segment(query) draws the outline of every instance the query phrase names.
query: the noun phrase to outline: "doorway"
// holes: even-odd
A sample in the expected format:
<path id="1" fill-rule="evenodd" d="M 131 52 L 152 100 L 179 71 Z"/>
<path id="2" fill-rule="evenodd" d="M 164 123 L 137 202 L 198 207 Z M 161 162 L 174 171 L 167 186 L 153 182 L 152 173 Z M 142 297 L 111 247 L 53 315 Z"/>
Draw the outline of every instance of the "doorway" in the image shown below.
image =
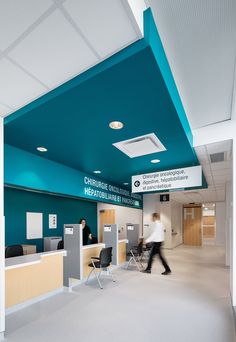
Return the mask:
<path id="1" fill-rule="evenodd" d="M 107 209 L 105 210 L 100 210 L 99 213 L 99 242 L 103 242 L 103 228 L 104 224 L 115 224 L 115 209 Z"/>
<path id="2" fill-rule="evenodd" d="M 184 209 L 184 244 L 186 245 L 197 246 L 201 246 L 202 244 L 202 230 L 201 232 L 202 224 L 202 210 L 201 206 L 185 206 Z"/>

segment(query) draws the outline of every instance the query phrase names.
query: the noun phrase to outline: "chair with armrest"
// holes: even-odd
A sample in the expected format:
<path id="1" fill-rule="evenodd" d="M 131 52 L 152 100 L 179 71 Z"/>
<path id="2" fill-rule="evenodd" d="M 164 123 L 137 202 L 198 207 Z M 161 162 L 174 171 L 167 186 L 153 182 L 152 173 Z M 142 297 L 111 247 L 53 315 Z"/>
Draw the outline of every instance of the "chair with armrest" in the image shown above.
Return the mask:
<path id="1" fill-rule="evenodd" d="M 5 258 L 7 258 L 21 256 L 23 255 L 23 249 L 22 245 L 10 245 L 12 246 L 7 246 L 5 249 Z"/>
<path id="2" fill-rule="evenodd" d="M 138 270 L 142 270 L 143 268 L 142 261 L 141 263 L 143 252 L 143 241 L 140 241 L 138 245 L 139 246 L 133 246 L 127 254 L 130 258 L 126 267 L 127 270 L 129 266 L 132 262 L 137 266 Z"/>
<path id="3" fill-rule="evenodd" d="M 65 241 L 61 240 L 58 242 L 57 249 L 57 250 L 64 249 L 64 242 Z"/>
<path id="4" fill-rule="evenodd" d="M 92 268 L 92 269 L 90 272 L 86 281 L 86 284 L 88 284 L 89 279 L 92 273 L 94 272 L 98 283 L 101 289 L 103 289 L 102 285 L 100 281 L 100 277 L 103 270 L 105 270 L 111 277 L 114 282 L 115 282 L 115 280 L 113 276 L 109 267 L 111 266 L 112 256 L 112 247 L 106 247 L 108 248 L 103 248 L 100 253 L 99 257 L 91 257 L 91 262 L 88 266 Z M 100 271 L 98 272 L 97 273 L 97 268 Z"/>

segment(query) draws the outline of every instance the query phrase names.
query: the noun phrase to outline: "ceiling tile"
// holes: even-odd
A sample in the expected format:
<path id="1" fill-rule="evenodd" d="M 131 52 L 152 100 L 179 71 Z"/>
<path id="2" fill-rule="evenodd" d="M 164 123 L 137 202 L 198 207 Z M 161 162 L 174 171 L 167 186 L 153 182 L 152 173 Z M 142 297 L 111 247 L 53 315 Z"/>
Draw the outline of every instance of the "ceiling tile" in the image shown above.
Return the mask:
<path id="1" fill-rule="evenodd" d="M 203 146 L 198 146 L 194 148 L 198 156 L 199 155 L 205 155 L 206 154 L 206 150 L 205 145 L 201 145 Z"/>
<path id="2" fill-rule="evenodd" d="M 115 0 L 111 1 L 109 0 L 89 1 L 67 0 L 63 5 L 77 25 L 79 27 L 100 56 L 104 57 L 126 46 L 139 38 L 132 25 L 131 20 L 128 16 L 120 0 Z"/>
<path id="3" fill-rule="evenodd" d="M 198 161 L 199 159 L 200 164 L 205 165 L 210 163 L 209 158 L 208 160 L 208 156 L 206 156 L 200 155 L 202 156 L 198 156 Z"/>
<path id="4" fill-rule="evenodd" d="M 235 4 L 235 0 L 201 0 L 190 1 L 186 0 L 173 1 L 159 0 L 149 0 L 162 42 L 178 88 L 185 110 L 188 115 L 192 128 L 197 128 L 225 120 L 230 119 L 232 99 L 232 88 L 234 75 L 235 57 L 236 8 Z M 201 57 L 204 52 L 204 58 Z"/>
<path id="5" fill-rule="evenodd" d="M 41 84 L 36 81 L 23 71 L 15 65 L 9 61 L 4 58 L 0 60 L 0 102 L 2 102 L 14 109 L 20 107 L 43 94 L 47 90 Z"/>
<path id="6" fill-rule="evenodd" d="M 9 114 L 11 112 L 13 112 L 11 111 L 13 110 L 8 107 L 0 103 L 0 116 L 4 117 L 5 116 Z"/>
<path id="7" fill-rule="evenodd" d="M 212 175 L 215 176 L 231 176 L 232 172 L 231 169 L 216 169 L 212 171 Z"/>
<path id="8" fill-rule="evenodd" d="M 231 140 L 228 140 L 220 142 L 206 145 L 208 154 L 212 154 L 217 153 L 229 151 L 231 150 L 232 143 Z"/>
<path id="9" fill-rule="evenodd" d="M 212 163 L 211 166 L 212 172 L 214 172 L 214 170 L 224 169 L 228 169 L 231 168 L 232 164 L 232 162 L 230 161 L 223 161 L 225 162 L 220 162 Z"/>
<path id="10" fill-rule="evenodd" d="M 97 59 L 93 53 L 84 41 L 66 19 L 59 10 L 57 10 L 49 16 L 14 49 L 10 53 L 11 58 L 13 59 L 49 87 L 54 87 L 62 83 L 83 71 L 97 62 Z"/>
<path id="11" fill-rule="evenodd" d="M 1 6 L 0 15 L 0 32 L 4 32 L 4 34 L 0 34 L 0 50 L 4 50 L 11 44 L 31 25 L 54 3 L 50 0 L 22 0 L 18 1 L 12 0 L 0 0 L 0 8 Z"/>

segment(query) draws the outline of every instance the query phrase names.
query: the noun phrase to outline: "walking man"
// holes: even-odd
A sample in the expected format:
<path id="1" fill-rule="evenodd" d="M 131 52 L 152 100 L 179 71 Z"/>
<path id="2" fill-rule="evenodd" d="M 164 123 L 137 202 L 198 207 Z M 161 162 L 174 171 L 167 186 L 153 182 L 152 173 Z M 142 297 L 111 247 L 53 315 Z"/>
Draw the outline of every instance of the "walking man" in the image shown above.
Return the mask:
<path id="1" fill-rule="evenodd" d="M 161 247 L 164 240 L 164 227 L 160 220 L 160 214 L 156 213 L 152 213 L 153 226 L 153 230 L 151 235 L 146 239 L 146 243 L 151 242 L 152 242 L 152 246 L 147 267 L 143 272 L 147 273 L 151 273 L 151 270 L 154 256 L 157 254 L 159 257 L 165 269 L 165 271 L 161 274 L 163 275 L 167 275 L 171 273 L 171 270 L 165 259 L 162 254 L 162 250 Z"/>

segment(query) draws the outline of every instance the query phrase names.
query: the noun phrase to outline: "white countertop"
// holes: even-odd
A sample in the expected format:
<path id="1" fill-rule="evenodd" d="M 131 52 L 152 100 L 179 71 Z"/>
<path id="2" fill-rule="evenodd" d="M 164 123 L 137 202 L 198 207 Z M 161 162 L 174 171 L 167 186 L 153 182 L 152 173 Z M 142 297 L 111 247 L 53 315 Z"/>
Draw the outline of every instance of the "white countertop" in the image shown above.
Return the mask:
<path id="1" fill-rule="evenodd" d="M 52 255 L 61 254 L 64 256 L 66 255 L 66 251 L 64 250 L 54 250 L 56 251 L 45 252 L 33 254 L 26 255 L 15 257 L 5 259 L 5 270 L 28 266 L 35 264 L 41 263 L 41 259 L 44 257 Z"/>
<path id="2" fill-rule="evenodd" d="M 83 249 L 95 248 L 100 247 L 105 247 L 105 244 L 103 243 L 98 243 L 96 244 L 92 244 L 83 246 Z"/>

